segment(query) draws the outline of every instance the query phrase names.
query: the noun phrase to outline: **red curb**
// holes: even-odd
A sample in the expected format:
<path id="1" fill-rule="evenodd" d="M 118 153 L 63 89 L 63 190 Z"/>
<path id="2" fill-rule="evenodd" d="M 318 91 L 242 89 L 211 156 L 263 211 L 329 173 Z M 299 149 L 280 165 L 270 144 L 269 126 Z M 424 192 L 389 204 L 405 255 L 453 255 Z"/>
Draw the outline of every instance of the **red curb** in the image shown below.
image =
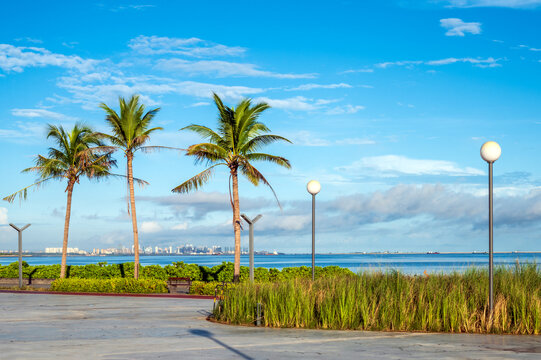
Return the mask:
<path id="1" fill-rule="evenodd" d="M 116 293 L 89 293 L 67 292 L 41 291 L 17 290 L 0 290 L 0 293 L 31 294 L 42 294 L 65 295 L 92 296 L 102 296 L 125 297 L 146 297 L 169 298 L 175 298 L 198 299 L 214 299 L 214 297 L 209 295 L 200 295 L 178 294 L 144 294 Z"/>

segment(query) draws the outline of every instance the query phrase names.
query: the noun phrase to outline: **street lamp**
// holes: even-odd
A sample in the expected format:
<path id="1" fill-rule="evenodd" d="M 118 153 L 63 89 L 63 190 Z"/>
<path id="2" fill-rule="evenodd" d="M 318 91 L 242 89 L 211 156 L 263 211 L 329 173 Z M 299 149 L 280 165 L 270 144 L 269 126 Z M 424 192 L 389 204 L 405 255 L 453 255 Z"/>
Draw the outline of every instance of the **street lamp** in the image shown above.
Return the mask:
<path id="1" fill-rule="evenodd" d="M 249 224 L 249 272 L 250 282 L 253 283 L 254 281 L 254 232 L 253 228 L 254 224 L 263 216 L 261 214 L 257 215 L 254 219 L 249 219 L 245 214 L 241 214 L 242 218 Z"/>
<path id="2" fill-rule="evenodd" d="M 307 185 L 307 190 L 312 196 L 312 280 L 315 281 L 315 196 L 321 191 L 321 186 L 319 182 L 315 180 L 310 180 Z"/>
<path id="3" fill-rule="evenodd" d="M 493 300 L 493 163 L 501 156 L 501 149 L 498 143 L 492 141 L 488 141 L 483 144 L 480 151 L 482 158 L 489 164 L 489 305 L 490 313 L 492 316 L 494 303 Z"/>
<path id="4" fill-rule="evenodd" d="M 19 270 L 19 288 L 22 288 L 22 232 L 32 224 L 28 224 L 20 228 L 11 223 L 9 225 L 13 228 L 18 232 L 18 250 Z"/>

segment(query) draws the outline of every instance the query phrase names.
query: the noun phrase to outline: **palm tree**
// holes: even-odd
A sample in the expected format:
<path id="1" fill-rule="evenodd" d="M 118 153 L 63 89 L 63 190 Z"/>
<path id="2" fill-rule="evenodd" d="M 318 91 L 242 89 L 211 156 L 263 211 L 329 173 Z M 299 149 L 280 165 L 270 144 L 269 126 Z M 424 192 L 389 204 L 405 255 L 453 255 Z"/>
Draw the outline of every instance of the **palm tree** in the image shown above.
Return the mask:
<path id="1" fill-rule="evenodd" d="M 134 276 L 137 280 L 139 276 L 139 245 L 134 192 L 133 162 L 134 154 L 137 150 L 149 150 L 155 148 L 165 148 L 157 146 L 143 146 L 149 139 L 151 133 L 157 130 L 162 130 L 161 127 L 150 128 L 150 123 L 160 109 L 156 108 L 145 113 L 145 106 L 139 103 L 139 96 L 134 94 L 128 102 L 122 97 L 119 97 L 120 115 L 103 103 L 99 106 L 106 112 L 106 121 L 110 126 L 112 131 L 112 135 L 100 134 L 111 142 L 113 150 L 122 150 L 127 160 L 127 173 L 130 201 L 128 209 L 131 210 L 132 223 L 134 240 L 134 252 L 135 256 L 134 271 Z"/>
<path id="2" fill-rule="evenodd" d="M 111 167 L 115 165 L 115 161 L 111 159 L 111 153 L 104 148 L 99 136 L 90 127 L 80 124 L 76 124 L 70 132 L 66 132 L 62 126 L 47 125 L 47 138 L 53 138 L 59 148 L 49 148 L 48 158 L 37 154 L 35 166 L 23 170 L 22 172 L 35 172 L 39 174 L 39 178 L 35 183 L 4 198 L 4 200 L 11 202 L 18 196 L 22 199 L 26 199 L 28 189 L 32 187 L 38 187 L 51 180 L 60 180 L 67 179 L 67 202 L 65 219 L 60 278 L 64 278 L 66 274 L 67 249 L 71 209 L 72 195 L 75 184 L 79 183 L 80 177 L 87 177 L 91 179 L 98 179 L 110 175 L 109 171 Z"/>
<path id="3" fill-rule="evenodd" d="M 275 192 L 267 180 L 250 162 L 255 161 L 268 161 L 287 168 L 291 168 L 290 162 L 282 157 L 258 152 L 262 146 L 278 141 L 285 141 L 291 143 L 288 139 L 277 135 L 269 134 L 270 130 L 262 123 L 258 121 L 259 114 L 271 107 L 265 103 L 259 103 L 252 106 L 251 99 L 245 99 L 239 102 L 236 108 L 232 108 L 225 106 L 219 96 L 214 94 L 214 101 L 218 109 L 218 131 L 216 132 L 207 127 L 193 124 L 181 129 L 196 132 L 209 142 L 191 145 L 186 151 L 186 155 L 194 156 L 196 164 L 203 162 L 211 166 L 173 189 L 172 192 L 185 193 L 198 189 L 209 180 L 215 168 L 222 165 L 228 166 L 230 172 L 229 181 L 230 199 L 233 212 L 233 222 L 235 241 L 234 282 L 239 281 L 240 273 L 240 210 L 238 188 L 238 172 L 245 176 L 255 187 L 261 182 L 269 187 L 277 200 Z"/>

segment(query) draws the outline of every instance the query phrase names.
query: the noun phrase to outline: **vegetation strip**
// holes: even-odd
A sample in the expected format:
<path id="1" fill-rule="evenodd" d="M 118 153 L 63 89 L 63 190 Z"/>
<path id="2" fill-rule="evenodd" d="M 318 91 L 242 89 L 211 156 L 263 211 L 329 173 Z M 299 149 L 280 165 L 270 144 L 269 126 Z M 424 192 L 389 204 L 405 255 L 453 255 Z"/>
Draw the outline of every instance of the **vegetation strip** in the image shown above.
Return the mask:
<path id="1" fill-rule="evenodd" d="M 151 293 L 147 294 L 127 293 L 94 293 L 72 292 L 43 291 L 19 290 L 6 290 L 0 289 L 0 293 L 11 293 L 18 294 L 16 293 L 31 294 L 69 295 L 90 296 L 103 296 L 126 297 L 147 297 L 170 298 L 175 298 L 198 299 L 213 299 L 213 296 L 205 295 L 179 294 L 159 294 Z"/>
<path id="2" fill-rule="evenodd" d="M 487 294 L 488 284 L 487 271 L 473 268 L 462 274 L 458 273 L 423 276 L 407 276 L 398 272 L 378 273 L 362 273 L 358 275 L 316 279 L 315 283 L 306 279 L 293 279 L 275 283 L 264 283 L 232 285 L 225 289 L 224 296 L 215 309 L 214 316 L 219 321 L 232 324 L 254 324 L 257 318 L 257 303 L 262 304 L 262 322 L 263 326 L 322 329 L 341 329 L 395 331 L 418 331 L 467 333 L 541 334 L 541 273 L 536 264 L 518 265 L 514 268 L 499 267 L 495 272 L 495 309 L 492 320 L 489 315 Z"/>

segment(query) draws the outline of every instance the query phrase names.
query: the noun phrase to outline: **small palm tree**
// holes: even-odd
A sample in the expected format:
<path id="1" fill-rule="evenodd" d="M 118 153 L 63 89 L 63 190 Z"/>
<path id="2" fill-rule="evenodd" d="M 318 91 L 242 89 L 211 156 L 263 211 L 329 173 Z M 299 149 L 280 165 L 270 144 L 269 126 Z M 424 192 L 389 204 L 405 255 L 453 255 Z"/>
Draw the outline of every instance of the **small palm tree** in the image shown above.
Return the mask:
<path id="1" fill-rule="evenodd" d="M 199 125 L 190 125 L 180 130 L 189 130 L 197 133 L 208 140 L 208 142 L 191 145 L 186 151 L 186 155 L 194 156 L 196 164 L 203 162 L 211 166 L 173 189 L 172 192 L 185 193 L 198 189 L 211 178 L 214 168 L 223 165 L 228 167 L 230 172 L 229 183 L 232 210 L 235 241 L 234 282 L 238 282 L 240 275 L 240 212 L 238 188 L 238 172 L 245 176 L 255 187 L 261 182 L 269 187 L 276 198 L 275 193 L 268 181 L 250 162 L 257 161 L 268 161 L 287 168 L 291 167 L 290 162 L 282 157 L 258 152 L 262 146 L 278 141 L 285 141 L 291 143 L 287 138 L 267 133 L 271 131 L 262 123 L 258 121 L 259 114 L 271 107 L 265 103 L 259 103 L 252 106 L 251 99 L 245 99 L 239 102 L 236 108 L 232 108 L 225 106 L 219 96 L 214 94 L 214 101 L 218 109 L 218 131 L 216 132 L 207 127 Z"/>
<path id="2" fill-rule="evenodd" d="M 150 128 L 150 124 L 153 119 L 160 109 L 156 108 L 145 113 L 145 106 L 139 103 L 139 96 L 134 94 L 128 102 L 122 97 L 119 98 L 120 114 L 116 112 L 103 103 L 99 106 L 106 112 L 106 122 L 110 125 L 113 135 L 101 134 L 112 143 L 111 149 L 123 151 L 127 161 L 127 173 L 130 201 L 128 209 L 131 210 L 132 223 L 134 242 L 134 253 L 135 257 L 134 270 L 134 276 L 137 280 L 139 276 L 139 245 L 134 192 L 133 162 L 134 154 L 137 150 L 150 150 L 154 148 L 165 148 L 157 146 L 143 146 L 149 139 L 152 132 L 163 129 L 159 127 Z"/>
<path id="3" fill-rule="evenodd" d="M 90 127 L 80 124 L 76 124 L 71 131 L 67 132 L 60 126 L 48 125 L 47 138 L 53 138 L 58 148 L 50 147 L 48 157 L 37 155 L 34 167 L 24 169 L 23 172 L 35 172 L 39 174 L 39 178 L 35 183 L 4 198 L 4 200 L 11 202 L 18 196 L 22 199 L 26 199 L 28 189 L 32 187 L 38 187 L 51 180 L 67 180 L 67 200 L 62 251 L 61 270 L 60 278 L 64 278 L 66 274 L 67 249 L 71 210 L 72 195 L 75 184 L 79 183 L 80 177 L 86 177 L 90 179 L 98 179 L 110 175 L 109 171 L 111 167 L 115 165 L 115 161 L 111 159 L 110 153 L 104 148 L 99 136 Z"/>

